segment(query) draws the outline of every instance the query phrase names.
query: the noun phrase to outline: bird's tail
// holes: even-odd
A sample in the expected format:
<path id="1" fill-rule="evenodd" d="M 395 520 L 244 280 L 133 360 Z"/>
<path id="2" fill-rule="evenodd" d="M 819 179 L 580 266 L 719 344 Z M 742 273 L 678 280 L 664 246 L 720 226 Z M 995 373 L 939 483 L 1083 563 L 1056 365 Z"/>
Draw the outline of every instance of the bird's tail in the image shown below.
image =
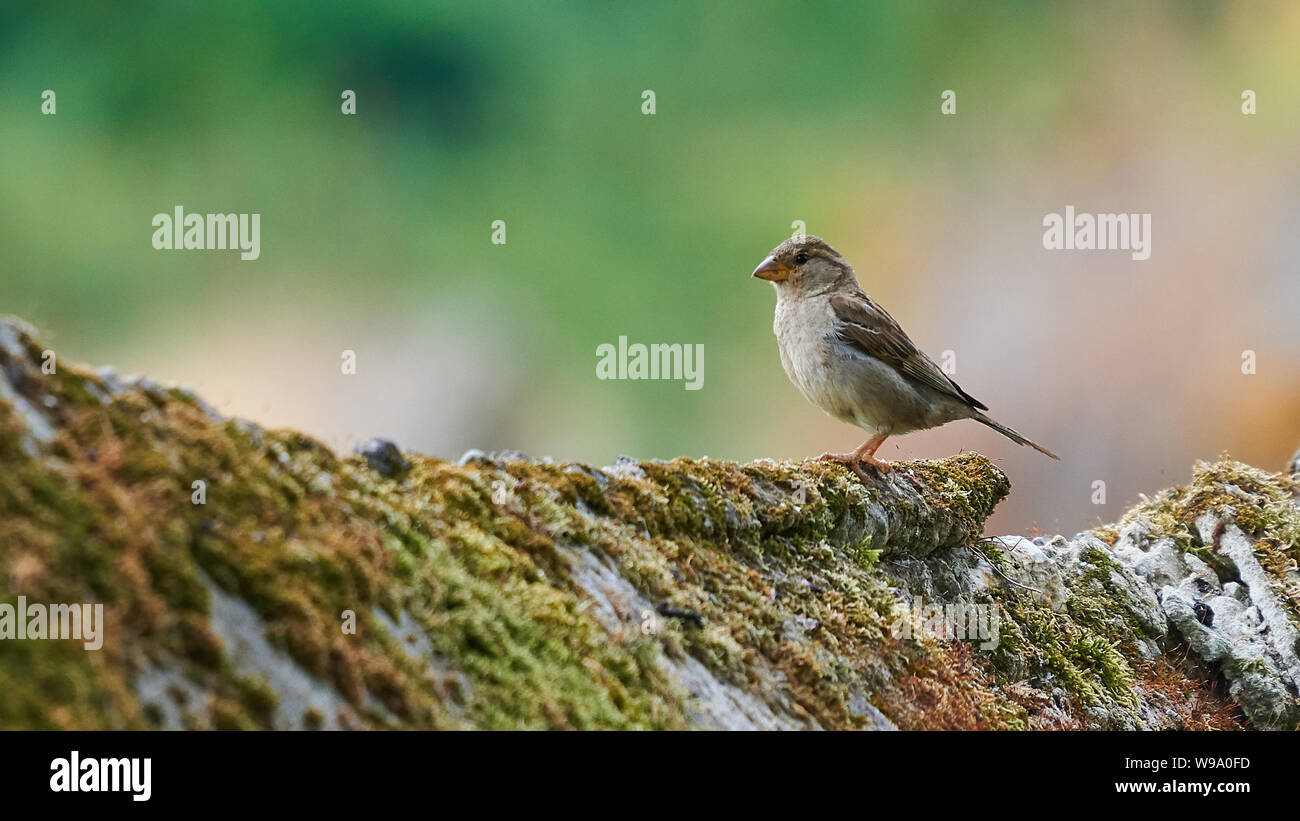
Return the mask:
<path id="1" fill-rule="evenodd" d="M 983 413 L 975 412 L 972 418 L 990 427 L 1020 445 L 1026 445 L 1060 462 L 1060 457 L 1023 436 L 1009 427 L 997 422 Z"/>

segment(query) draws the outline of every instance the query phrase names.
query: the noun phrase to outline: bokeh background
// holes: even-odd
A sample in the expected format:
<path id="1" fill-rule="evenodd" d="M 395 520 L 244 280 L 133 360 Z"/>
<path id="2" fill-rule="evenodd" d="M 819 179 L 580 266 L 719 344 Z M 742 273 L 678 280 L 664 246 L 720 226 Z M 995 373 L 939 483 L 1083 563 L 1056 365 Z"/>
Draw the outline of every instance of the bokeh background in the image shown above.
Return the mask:
<path id="1" fill-rule="evenodd" d="M 1137 495 L 1186 480 L 1193 460 L 1223 454 L 1278 469 L 1300 439 L 1300 6 L 1293 3 L 841 3 L 369 2 L 282 0 L 273 3 L 69 2 L 0 6 L 0 309 L 29 319 L 62 357 L 194 386 L 223 412 L 305 431 L 344 451 L 375 434 L 448 459 L 476 446 L 608 464 L 617 456 L 801 457 L 854 447 L 863 436 L 808 405 L 783 375 L 771 331 L 773 292 L 748 274 L 800 219 L 854 262 L 862 283 L 933 357 L 955 351 L 958 381 L 1005 422 L 1062 454 L 1058 464 L 967 421 L 887 442 L 884 458 L 935 457 L 974 448 L 998 460 L 1015 488 L 991 527 L 998 532 L 1071 532 L 1116 517 Z M 155 252 L 150 219 L 180 203 L 190 212 L 260 212 L 262 258 L 244 263 L 235 252 Z M 1137 263 L 1126 253 L 1044 251 L 1042 218 L 1069 205 L 1086 212 L 1151 212 L 1153 256 Z M 622 335 L 635 342 L 703 343 L 705 388 L 686 392 L 680 382 L 597 381 L 595 348 Z M 357 91 L 357 116 L 340 114 L 342 89 Z M 957 91 L 957 116 L 940 115 L 942 90 Z M 342 350 L 358 352 L 358 374 L 340 375 Z M 57 115 L 40 115 L 40 93 L 57 91 Z M 1241 114 L 1242 90 L 1257 92 L 1258 114 Z M 507 245 L 490 244 L 495 219 L 507 222 Z M 1257 352 L 1258 373 L 1241 374 L 1244 349 Z M 644 89 L 656 92 L 656 114 L 641 114 Z M 1107 504 L 1093 504 L 1093 481 L 1107 482 Z"/>

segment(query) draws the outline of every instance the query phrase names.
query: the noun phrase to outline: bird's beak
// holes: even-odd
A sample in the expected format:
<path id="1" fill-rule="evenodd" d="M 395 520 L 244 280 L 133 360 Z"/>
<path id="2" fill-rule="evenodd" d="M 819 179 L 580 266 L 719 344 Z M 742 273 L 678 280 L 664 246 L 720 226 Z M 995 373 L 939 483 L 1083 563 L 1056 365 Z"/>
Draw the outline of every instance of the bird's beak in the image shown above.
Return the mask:
<path id="1" fill-rule="evenodd" d="M 768 256 L 753 272 L 752 276 L 762 279 L 774 282 L 780 282 L 786 280 L 792 271 L 790 267 L 776 261 L 774 257 Z"/>

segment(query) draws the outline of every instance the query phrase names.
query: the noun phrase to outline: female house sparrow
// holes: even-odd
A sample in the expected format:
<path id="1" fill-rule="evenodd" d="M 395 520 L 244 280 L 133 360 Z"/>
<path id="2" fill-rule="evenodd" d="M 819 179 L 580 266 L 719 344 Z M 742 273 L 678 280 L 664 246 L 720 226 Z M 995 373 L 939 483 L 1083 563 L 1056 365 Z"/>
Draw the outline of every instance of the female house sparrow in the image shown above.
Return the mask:
<path id="1" fill-rule="evenodd" d="M 888 436 L 936 427 L 953 420 L 973 418 L 1021 445 L 1027 445 L 1054 459 L 1059 457 L 981 412 L 988 408 L 965 392 L 913 343 L 892 317 L 861 290 L 852 267 L 820 237 L 808 236 L 792 238 L 779 245 L 753 272 L 753 276 L 772 282 L 778 297 L 773 328 L 786 374 L 807 399 L 834 417 L 867 430 L 872 437 L 850 454 L 823 454 L 816 461 L 838 461 L 848 466 L 865 482 L 864 462 L 886 472 L 891 466 L 873 456 Z"/>

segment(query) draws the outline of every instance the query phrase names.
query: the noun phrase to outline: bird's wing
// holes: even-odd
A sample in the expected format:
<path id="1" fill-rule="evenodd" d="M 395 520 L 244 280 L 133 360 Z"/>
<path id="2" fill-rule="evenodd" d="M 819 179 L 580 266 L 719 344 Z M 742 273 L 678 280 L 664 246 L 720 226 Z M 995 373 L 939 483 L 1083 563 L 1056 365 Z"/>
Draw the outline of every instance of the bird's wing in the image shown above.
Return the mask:
<path id="1" fill-rule="evenodd" d="M 839 339 L 865 354 L 888 364 L 913 381 L 959 400 L 974 408 L 986 410 L 986 406 L 965 392 L 928 357 L 915 346 L 895 320 L 881 307 L 860 291 L 836 294 L 831 297 L 830 303 L 837 319 L 836 332 Z"/>

